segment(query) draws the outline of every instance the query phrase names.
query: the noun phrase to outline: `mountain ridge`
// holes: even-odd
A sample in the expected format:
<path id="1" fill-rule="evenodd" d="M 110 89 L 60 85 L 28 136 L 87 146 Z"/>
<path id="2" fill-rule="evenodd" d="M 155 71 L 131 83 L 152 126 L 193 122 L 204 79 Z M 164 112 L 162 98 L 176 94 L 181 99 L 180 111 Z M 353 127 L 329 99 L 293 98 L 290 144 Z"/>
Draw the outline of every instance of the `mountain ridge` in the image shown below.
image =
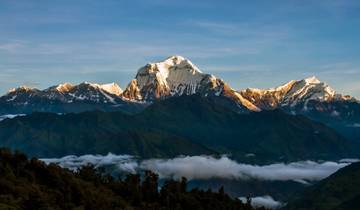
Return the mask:
<path id="1" fill-rule="evenodd" d="M 8 147 L 24 151 L 30 155 L 45 157 L 58 157 L 73 154 L 106 154 L 110 152 L 118 154 L 125 154 L 138 155 L 142 157 L 173 157 L 177 155 L 230 154 L 238 161 L 264 163 L 274 161 L 294 161 L 308 159 L 317 160 L 347 158 L 357 154 L 351 142 L 339 135 L 332 129 L 321 124 L 310 120 L 303 116 L 295 116 L 287 114 L 280 110 L 240 114 L 221 104 L 213 98 L 193 96 L 176 97 L 156 102 L 138 114 L 132 115 L 119 112 L 85 112 L 77 114 L 67 114 L 61 115 L 50 113 L 36 113 L 21 117 L 0 121 L 0 146 Z M 255 154 L 250 158 L 246 155 L 250 153 Z"/>
<path id="2" fill-rule="evenodd" d="M 66 83 L 61 84 L 42 90 L 26 87 L 17 88 L 0 97 L 0 115 L 15 114 L 28 114 L 36 111 L 62 113 L 90 111 L 94 110 L 109 111 L 121 111 L 129 113 L 137 113 L 157 101 L 185 95 L 194 95 L 211 98 L 227 105 L 237 112 L 242 113 L 279 109 L 291 114 L 301 114 L 331 126 L 354 140 L 360 141 L 360 128 L 352 125 L 360 125 L 360 102 L 353 97 L 339 94 L 327 84 L 318 80 L 315 76 L 299 80 L 293 80 L 275 88 L 263 89 L 249 88 L 237 91 L 223 80 L 212 75 L 204 73 L 189 60 L 181 56 L 171 56 L 162 61 L 147 64 L 139 69 L 135 77 L 123 90 L 116 83 L 100 84 L 84 82 L 77 85 Z"/>
<path id="3" fill-rule="evenodd" d="M 50 90 L 65 94 L 77 87 L 87 85 L 105 92 L 123 100 L 128 100 L 132 102 L 138 102 L 142 101 L 149 102 L 170 97 L 176 96 L 198 94 L 204 96 L 226 96 L 235 100 L 240 104 L 252 111 L 259 111 L 277 108 L 277 105 L 282 106 L 295 106 L 297 102 L 303 102 L 302 99 L 323 101 L 338 100 L 353 101 L 360 102 L 356 99 L 348 95 L 344 96 L 338 93 L 327 84 L 319 80 L 314 76 L 299 80 L 292 80 L 278 87 L 266 89 L 248 88 L 238 91 L 230 87 L 227 83 L 211 74 L 204 73 L 189 60 L 179 55 L 169 57 L 162 61 L 147 64 L 139 69 L 134 79 L 130 81 L 123 91 L 117 83 L 100 84 L 85 82 L 75 85 L 68 83 L 63 83 L 41 90 L 24 86 L 12 89 L 1 97 L 17 92 L 46 92 Z"/>

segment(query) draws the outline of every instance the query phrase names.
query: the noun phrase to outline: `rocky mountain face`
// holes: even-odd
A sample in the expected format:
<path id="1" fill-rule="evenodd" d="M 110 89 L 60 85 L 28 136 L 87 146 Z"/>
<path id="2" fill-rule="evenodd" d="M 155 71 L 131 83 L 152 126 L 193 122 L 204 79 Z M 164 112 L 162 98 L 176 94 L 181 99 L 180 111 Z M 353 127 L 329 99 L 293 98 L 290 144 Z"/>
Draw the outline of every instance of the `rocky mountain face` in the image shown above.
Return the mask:
<path id="1" fill-rule="evenodd" d="M 172 56 L 161 62 L 155 63 L 150 63 L 139 69 L 139 70 L 134 80 L 132 80 L 123 93 L 123 97 L 132 101 L 146 101 L 151 102 L 176 96 L 189 95 L 195 94 L 206 97 L 212 97 L 217 96 L 230 98 L 240 107 L 245 107 L 250 110 L 257 111 L 257 108 L 253 104 L 249 102 L 222 80 L 210 74 L 206 74 L 200 71 L 191 61 L 180 56 Z"/>

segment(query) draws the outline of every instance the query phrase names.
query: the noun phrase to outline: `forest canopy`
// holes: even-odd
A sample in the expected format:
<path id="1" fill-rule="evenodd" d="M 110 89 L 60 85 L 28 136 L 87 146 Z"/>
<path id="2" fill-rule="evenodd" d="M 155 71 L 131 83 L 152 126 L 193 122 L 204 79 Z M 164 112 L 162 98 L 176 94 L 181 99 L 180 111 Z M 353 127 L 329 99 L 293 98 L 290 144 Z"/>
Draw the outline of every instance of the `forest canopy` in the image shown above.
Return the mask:
<path id="1" fill-rule="evenodd" d="M 222 187 L 216 192 L 195 189 L 187 190 L 187 181 L 184 177 L 180 180 L 168 180 L 160 187 L 157 175 L 150 171 L 146 171 L 141 177 L 139 174 L 130 174 L 123 178 L 117 178 L 107 175 L 90 165 L 83 167 L 77 171 L 72 171 L 60 167 L 54 164 L 47 165 L 43 162 L 37 159 L 28 159 L 27 156 L 19 152 L 12 152 L 7 149 L 0 149 L 0 209 L 25 209 L 29 210 L 62 209 L 72 209 L 76 210 L 87 209 L 117 209 L 138 210 L 145 209 L 149 210 L 154 209 L 160 209 L 162 210 L 173 209 L 179 210 L 184 209 L 215 210 L 219 209 L 238 210 L 252 210 L 250 202 L 244 203 L 227 195 Z"/>

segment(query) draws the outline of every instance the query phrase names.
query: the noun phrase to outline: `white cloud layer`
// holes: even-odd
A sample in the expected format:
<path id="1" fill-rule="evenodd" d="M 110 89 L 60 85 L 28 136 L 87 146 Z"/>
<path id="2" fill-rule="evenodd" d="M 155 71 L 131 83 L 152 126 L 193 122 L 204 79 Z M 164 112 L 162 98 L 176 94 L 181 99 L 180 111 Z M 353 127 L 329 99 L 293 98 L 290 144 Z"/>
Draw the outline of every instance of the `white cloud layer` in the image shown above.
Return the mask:
<path id="1" fill-rule="evenodd" d="M 19 116 L 25 116 L 25 114 L 7 114 L 5 115 L 1 115 L 0 117 L 0 121 L 2 121 L 6 119 L 12 119 Z"/>
<path id="2" fill-rule="evenodd" d="M 267 195 L 263 196 L 259 196 L 251 198 L 251 205 L 254 207 L 263 207 L 271 209 L 277 209 L 283 206 L 283 205 L 281 202 L 274 200 L 271 196 Z M 247 202 L 247 198 L 245 197 L 239 197 L 240 200 L 245 203 Z"/>
<path id="3" fill-rule="evenodd" d="M 58 164 L 63 167 L 75 170 L 90 163 L 96 167 L 109 166 L 115 166 L 121 171 L 132 173 L 141 170 L 150 170 L 158 174 L 162 178 L 171 178 L 178 179 L 185 176 L 188 180 L 201 179 L 221 178 L 226 179 L 252 179 L 276 181 L 286 181 L 291 180 L 306 184 L 309 181 L 316 181 L 325 178 L 339 169 L 346 166 L 352 162 L 357 161 L 353 159 L 344 159 L 338 162 L 333 162 L 329 161 L 320 163 L 312 161 L 307 161 L 295 162 L 287 164 L 281 163 L 277 163 L 263 166 L 239 163 L 225 156 L 219 158 L 215 158 L 211 156 L 184 156 L 171 159 L 160 159 L 136 160 L 133 156 L 125 155 L 115 155 L 110 153 L 105 156 L 97 155 L 69 156 L 57 159 L 55 158 L 41 159 L 47 163 L 53 163 Z"/>
<path id="4" fill-rule="evenodd" d="M 261 166 L 238 163 L 224 156 L 218 159 L 210 156 L 187 156 L 170 159 L 154 159 L 143 161 L 140 166 L 141 168 L 151 170 L 157 173 L 164 178 L 173 178 L 177 179 L 181 177 L 185 177 L 189 179 L 205 179 L 216 178 L 239 179 L 247 179 L 251 178 L 263 180 L 282 181 L 292 180 L 299 181 L 310 181 L 321 180 L 344 166 L 348 165 L 348 163 L 327 162 L 319 163 L 311 161 L 306 161 L 290 163 L 289 164 L 279 163 Z"/>
<path id="5" fill-rule="evenodd" d="M 90 164 L 96 167 L 100 167 L 113 166 L 119 167 L 117 168 L 122 171 L 131 173 L 135 173 L 138 166 L 137 162 L 133 158 L 132 156 L 128 155 L 115 155 L 110 153 L 105 156 L 99 155 L 87 155 L 79 156 L 71 155 L 60 158 L 48 158 L 40 159 L 47 164 L 53 163 L 58 165 L 64 168 L 67 168 L 71 170 L 76 170 L 82 167 Z"/>

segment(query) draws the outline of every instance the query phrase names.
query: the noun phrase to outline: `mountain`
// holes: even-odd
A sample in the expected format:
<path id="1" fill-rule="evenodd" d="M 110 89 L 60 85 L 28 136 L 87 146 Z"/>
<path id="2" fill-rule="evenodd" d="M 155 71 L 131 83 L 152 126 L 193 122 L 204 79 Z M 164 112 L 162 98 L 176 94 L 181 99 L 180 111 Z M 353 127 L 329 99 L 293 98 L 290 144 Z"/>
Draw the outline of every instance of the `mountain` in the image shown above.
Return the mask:
<path id="1" fill-rule="evenodd" d="M 327 84 L 318 80 L 316 77 L 312 77 L 305 79 L 296 81 L 294 80 L 275 88 L 263 90 L 250 88 L 240 91 L 241 95 L 249 101 L 250 101 L 260 110 L 266 110 L 281 109 L 289 113 L 296 114 L 302 114 L 314 120 L 316 120 L 326 124 L 334 128 L 343 135 L 351 139 L 360 141 L 360 126 L 356 126 L 360 124 L 360 102 L 351 96 L 338 94 Z"/>
<path id="2" fill-rule="evenodd" d="M 342 135 L 352 140 L 360 142 L 360 102 L 352 97 L 339 94 L 327 84 L 314 77 L 298 80 L 293 80 L 278 87 L 264 90 L 252 88 L 238 91 L 230 87 L 225 81 L 210 74 L 204 73 L 189 60 L 181 56 L 172 56 L 162 61 L 147 64 L 139 69 L 135 77 L 124 90 L 114 83 L 102 85 L 83 82 L 77 85 L 66 83 L 58 85 L 42 90 L 25 87 L 13 89 L 0 98 L 0 115 L 17 114 L 27 114 L 38 111 L 43 112 L 65 113 L 91 111 L 97 110 L 106 111 L 122 111 L 126 113 L 138 113 L 150 105 L 158 101 L 176 97 L 192 95 L 209 98 L 218 105 L 224 106 L 236 112 L 243 113 L 266 111 L 278 109 L 290 114 L 302 114 L 313 120 L 321 122 L 335 129 Z"/>
<path id="3" fill-rule="evenodd" d="M 331 107 L 314 107 L 313 102 L 321 103 L 350 102 L 358 102 L 356 99 L 350 96 L 344 96 L 335 92 L 330 86 L 325 83 L 320 81 L 314 76 L 301 80 L 293 80 L 281 86 L 275 88 L 262 90 L 260 89 L 250 88 L 240 91 L 240 94 L 249 101 L 250 101 L 260 110 L 268 110 L 280 108 L 288 110 L 297 111 L 301 111 L 305 112 L 314 109 L 321 111 L 332 112 L 333 115 L 336 115 L 336 110 L 332 110 Z"/>
<path id="4" fill-rule="evenodd" d="M 150 101 L 150 102 L 161 99 L 165 99 L 176 96 L 189 95 L 197 95 L 209 97 L 224 97 L 231 98 L 238 106 L 242 108 L 244 107 L 253 111 L 258 110 L 254 106 L 239 94 L 226 83 L 222 80 L 217 78 L 213 75 L 203 73 L 189 60 L 181 56 L 172 56 L 163 61 L 155 63 L 150 63 L 139 69 L 137 74 L 134 80 L 132 80 L 123 93 L 123 97 L 133 101 Z"/>
<path id="5" fill-rule="evenodd" d="M 97 110 L 112 111 L 121 110 L 127 112 L 131 112 L 140 109 L 143 105 L 140 103 L 131 103 L 121 98 L 122 90 L 117 84 L 113 83 L 101 85 L 84 82 L 77 85 L 66 83 L 51 87 L 44 90 L 39 90 L 34 88 L 22 87 L 10 90 L 6 95 L 0 97 L 0 114 L 26 114 L 38 111 L 47 112 L 63 113 L 74 112 L 80 112 L 90 110 Z"/>
<path id="6" fill-rule="evenodd" d="M 333 101 L 355 101 L 355 99 L 349 96 L 342 96 L 341 94 L 337 94 L 332 88 L 325 83 L 321 82 L 317 78 L 313 76 L 302 80 L 297 81 L 293 80 L 281 86 L 271 89 L 267 89 L 263 90 L 251 88 L 246 89 L 240 92 L 242 96 L 253 102 L 259 109 L 266 110 L 273 109 L 281 107 L 294 107 L 301 106 L 306 111 L 309 107 L 307 106 L 310 101 L 328 102 Z"/>
<path id="7" fill-rule="evenodd" d="M 35 113 L 4 120 L 0 122 L 0 146 L 21 150 L 32 156 L 43 157 L 58 157 L 73 154 L 77 155 L 88 154 L 106 154 L 110 152 L 118 154 L 129 154 L 145 158 L 164 157 L 173 157 L 178 155 L 229 154 L 238 161 L 254 163 L 286 162 L 311 159 L 316 160 L 322 159 L 333 160 L 348 157 L 357 157 L 356 149 L 352 143 L 321 123 L 314 122 L 302 116 L 292 116 L 278 110 L 276 111 L 242 114 L 237 113 L 226 107 L 220 105 L 212 98 L 193 95 L 176 97 L 156 102 L 138 114 L 130 115 L 119 112 L 88 112 L 76 114 L 66 114 L 62 115 L 47 113 Z"/>
<path id="8" fill-rule="evenodd" d="M 181 56 L 171 56 L 164 60 L 148 64 L 140 68 L 134 78 L 123 91 L 117 84 L 113 83 L 102 85 L 84 82 L 78 85 L 74 85 L 67 83 L 62 84 L 43 90 L 22 87 L 11 90 L 5 95 L 0 98 L 0 114 L 12 114 L 29 113 L 33 111 L 50 111 L 77 112 L 98 109 L 106 111 L 117 111 L 122 109 L 128 112 L 133 110 L 137 111 L 156 101 L 184 95 L 196 95 L 214 98 L 223 101 L 231 101 L 232 105 L 237 111 L 242 112 L 281 109 L 297 114 L 305 114 L 312 111 L 327 113 L 327 115 L 352 115 L 352 107 L 359 105 L 359 101 L 350 96 L 344 96 L 335 92 L 330 86 L 314 77 L 307 78 L 302 80 L 293 80 L 281 86 L 275 88 L 262 90 L 253 88 L 237 91 L 230 87 L 227 83 L 213 75 L 204 73 L 189 60 Z M 350 102 L 354 105 L 345 113 L 338 113 L 338 105 L 331 106 L 336 103 L 343 103 L 342 109 L 346 108 Z M 83 108 L 79 108 L 76 104 L 82 104 Z M 47 107 L 46 104 L 52 104 L 52 107 Z M 360 122 L 356 118 L 355 123 Z"/>
<path id="9" fill-rule="evenodd" d="M 287 204 L 284 209 L 289 210 L 356 210 L 360 209 L 360 162 L 357 162 L 350 165 L 341 169 L 327 178 L 316 184 L 295 197 Z"/>

